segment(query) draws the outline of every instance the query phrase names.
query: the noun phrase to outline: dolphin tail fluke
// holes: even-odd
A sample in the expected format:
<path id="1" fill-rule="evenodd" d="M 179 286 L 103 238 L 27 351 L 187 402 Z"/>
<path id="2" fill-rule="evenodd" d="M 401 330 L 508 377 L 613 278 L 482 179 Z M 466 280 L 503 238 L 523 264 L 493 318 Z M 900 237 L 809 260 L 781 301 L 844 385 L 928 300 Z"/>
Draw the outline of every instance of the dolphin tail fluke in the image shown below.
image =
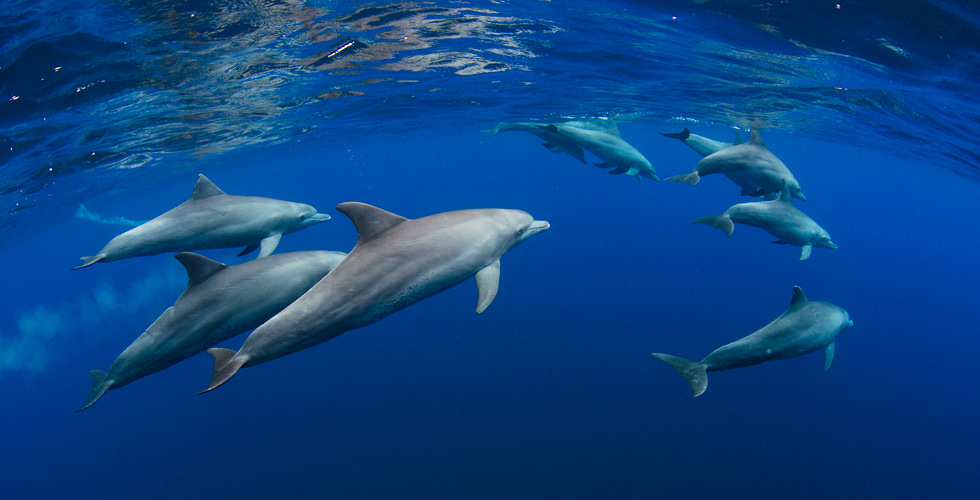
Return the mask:
<path id="1" fill-rule="evenodd" d="M 502 127 L 504 127 L 506 124 L 502 122 L 497 124 L 494 128 L 490 129 L 486 129 L 481 131 L 482 132 L 490 135 L 494 135 L 501 131 L 502 131 Z M 503 130 L 507 130 L 506 128 L 503 128 Z"/>
<path id="2" fill-rule="evenodd" d="M 707 384 L 707 378 L 706 365 L 702 363 L 688 360 L 680 357 L 659 353 L 652 353 L 653 357 L 659 359 L 667 364 L 682 375 L 692 388 L 694 398 L 700 395 L 706 390 Z"/>
<path id="3" fill-rule="evenodd" d="M 92 382 L 90 394 L 82 407 L 76 410 L 76 412 L 80 412 L 88 408 L 98 401 L 109 388 L 106 379 L 107 375 L 105 372 L 97 370 L 91 370 Z"/>
<path id="4" fill-rule="evenodd" d="M 696 219 L 691 223 L 701 223 L 724 231 L 730 238 L 734 229 L 734 224 L 731 218 L 726 215 L 721 215 L 719 216 L 707 216 Z"/>
<path id="5" fill-rule="evenodd" d="M 688 128 L 684 128 L 684 130 L 680 132 L 676 133 L 662 133 L 660 134 L 666 137 L 678 139 L 682 141 L 686 140 L 690 136 L 690 132 Z"/>
<path id="6" fill-rule="evenodd" d="M 83 264 L 79 266 L 73 268 L 70 270 L 75 270 L 90 266 L 102 260 L 106 256 L 102 254 L 92 256 L 87 256 L 81 257 Z"/>
<path id="7" fill-rule="evenodd" d="M 213 356 L 215 361 L 214 374 L 207 388 L 196 394 L 202 394 L 210 391 L 222 385 L 235 375 L 239 369 L 243 366 L 247 359 L 243 357 L 236 357 L 236 351 L 223 348 L 211 348 L 206 351 Z"/>
<path id="8" fill-rule="evenodd" d="M 683 183 L 691 185 L 696 185 L 700 182 L 700 177 L 697 171 L 692 172 L 687 174 L 672 176 L 665 179 L 666 181 L 670 181 Z"/>

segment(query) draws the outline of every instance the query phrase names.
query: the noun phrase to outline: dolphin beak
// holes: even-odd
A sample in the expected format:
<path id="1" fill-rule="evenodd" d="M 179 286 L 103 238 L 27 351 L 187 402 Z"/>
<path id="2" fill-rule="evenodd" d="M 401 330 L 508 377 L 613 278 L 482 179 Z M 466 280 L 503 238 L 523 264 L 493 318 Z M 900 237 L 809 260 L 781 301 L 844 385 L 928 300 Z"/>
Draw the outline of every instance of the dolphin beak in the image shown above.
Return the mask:
<path id="1" fill-rule="evenodd" d="M 801 192 L 803 191 L 799 191 L 796 193 L 796 197 L 801 200 L 804 201 L 808 200 L 807 199 L 806 196 Z"/>
<path id="2" fill-rule="evenodd" d="M 308 224 L 313 224 L 330 220 L 331 216 L 327 214 L 317 213 L 307 219 Z"/>
<path id="3" fill-rule="evenodd" d="M 826 242 L 827 246 L 827 248 L 834 249 L 838 249 L 838 245 L 837 245 L 831 241 L 827 241 L 829 242 Z"/>
<path id="4" fill-rule="evenodd" d="M 550 228 L 549 222 L 545 221 L 534 220 L 527 229 L 527 236 L 529 237 L 536 234 L 544 231 Z"/>

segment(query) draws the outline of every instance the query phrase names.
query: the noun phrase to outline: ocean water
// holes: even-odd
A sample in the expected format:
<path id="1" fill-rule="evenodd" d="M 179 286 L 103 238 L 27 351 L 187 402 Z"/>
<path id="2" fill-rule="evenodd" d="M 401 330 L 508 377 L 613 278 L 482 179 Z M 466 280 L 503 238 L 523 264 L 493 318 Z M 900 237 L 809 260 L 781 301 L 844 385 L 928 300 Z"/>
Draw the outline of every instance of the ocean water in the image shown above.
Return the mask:
<path id="1" fill-rule="evenodd" d="M 528 2 L 143 1 L 65 2 L 8 0 L 0 13 L 0 263 L 4 286 L 0 294 L 0 499 L 336 498 L 341 499 L 640 499 L 668 497 L 760 499 L 972 498 L 979 488 L 980 380 L 975 370 L 980 199 L 979 9 L 969 1 L 757 2 L 718 1 Z M 80 414 L 93 369 L 103 370 L 182 293 L 187 275 L 169 253 L 68 270 L 134 223 L 150 219 L 186 200 L 200 172 L 227 192 L 309 203 L 334 219 L 283 237 L 276 253 L 314 249 L 350 251 L 358 235 L 334 205 L 359 200 L 410 218 L 456 209 L 493 207 L 522 209 L 552 226 L 503 256 L 499 294 L 486 312 L 475 315 L 477 292 L 472 280 L 327 343 L 245 370 L 214 392 L 195 396 L 211 379 L 212 358 L 204 353 L 121 388 Z M 795 204 L 829 232 L 840 249 L 815 248 L 809 259 L 756 228 L 737 224 L 732 236 L 690 221 L 752 200 L 722 175 L 705 176 L 696 187 L 616 175 L 547 149 L 526 132 L 480 133 L 500 123 L 606 117 L 615 119 L 623 138 L 648 158 L 662 178 L 689 172 L 701 157 L 681 143 L 660 134 L 684 129 L 725 142 L 753 127 L 799 180 L 808 199 Z M 823 352 L 709 375 L 708 391 L 694 399 L 682 377 L 649 354 L 658 351 L 696 359 L 763 326 L 787 309 L 793 288 L 847 309 L 855 324 L 840 337 L 832 369 L 823 373 Z M 248 261 L 237 248 L 200 252 L 230 265 Z M 237 350 L 245 334 L 221 344 Z"/>

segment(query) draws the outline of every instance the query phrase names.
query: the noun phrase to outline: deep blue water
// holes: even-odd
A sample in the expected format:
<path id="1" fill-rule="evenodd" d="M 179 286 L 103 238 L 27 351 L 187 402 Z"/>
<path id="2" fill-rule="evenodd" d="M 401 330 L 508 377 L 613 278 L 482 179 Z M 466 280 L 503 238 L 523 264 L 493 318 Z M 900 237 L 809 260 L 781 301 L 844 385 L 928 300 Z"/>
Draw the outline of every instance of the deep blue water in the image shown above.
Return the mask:
<path id="1" fill-rule="evenodd" d="M 4 207 L 0 336 L 0 498 L 189 498 L 497 499 L 702 498 L 970 498 L 978 489 L 980 382 L 975 369 L 980 201 L 979 78 L 980 14 L 970 2 L 447 2 L 415 3 L 139 1 L 98 3 L 11 1 L 0 15 L 0 202 Z M 474 315 L 477 293 L 471 281 L 322 345 L 246 370 L 215 392 L 196 396 L 211 378 L 211 357 L 203 354 L 115 391 L 81 414 L 93 369 L 103 369 L 182 293 L 185 271 L 169 254 L 136 258 L 68 271 L 127 227 L 75 216 L 81 204 L 104 219 L 149 220 L 186 199 L 199 172 L 228 192 L 310 203 L 335 219 L 284 237 L 277 252 L 313 249 L 350 251 L 357 234 L 335 204 L 360 200 L 411 218 L 462 208 L 517 208 L 550 222 L 551 229 L 525 242 L 502 258 L 500 292 L 486 313 Z M 721 175 L 706 176 L 697 187 L 617 177 L 541 147 L 539 139 L 520 132 L 481 134 L 499 122 L 613 115 L 623 135 L 664 177 L 691 171 L 699 155 L 659 133 L 683 129 L 724 141 L 753 126 L 801 182 L 809 200 L 795 204 L 829 231 L 839 250 L 816 248 L 808 261 L 760 230 L 738 224 L 731 238 L 691 220 L 752 200 Z M 684 379 L 649 354 L 663 352 L 696 359 L 761 327 L 787 309 L 794 287 L 847 309 L 855 323 L 839 340 L 833 368 L 823 373 L 823 353 L 710 374 L 708 392 L 694 400 Z M 200 252 L 230 265 L 245 262 L 236 249 Z M 237 349 L 244 335 L 223 344 Z"/>

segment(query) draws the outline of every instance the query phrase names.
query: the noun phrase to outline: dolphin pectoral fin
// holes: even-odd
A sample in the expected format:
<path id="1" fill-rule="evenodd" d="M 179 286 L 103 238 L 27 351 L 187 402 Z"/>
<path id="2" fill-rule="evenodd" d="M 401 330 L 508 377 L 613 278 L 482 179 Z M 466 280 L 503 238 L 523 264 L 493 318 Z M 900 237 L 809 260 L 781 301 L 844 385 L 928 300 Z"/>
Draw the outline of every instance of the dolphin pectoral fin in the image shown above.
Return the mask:
<path id="1" fill-rule="evenodd" d="M 597 167 L 606 169 L 616 166 L 608 162 L 601 162 L 603 163 L 598 163 L 594 165 Z"/>
<path id="2" fill-rule="evenodd" d="M 812 244 L 807 244 L 802 247 L 802 250 L 800 259 L 801 261 L 806 260 L 810 257 L 813 248 Z"/>
<path id="3" fill-rule="evenodd" d="M 685 127 L 683 131 L 676 133 L 659 133 L 662 135 L 669 138 L 674 138 L 679 140 L 684 141 L 690 136 L 690 132 L 688 128 Z"/>
<path id="4" fill-rule="evenodd" d="M 260 245 L 260 251 L 256 259 L 266 257 L 272 254 L 278 245 L 282 237 L 282 233 L 277 233 L 265 238 L 261 240 Z"/>
<path id="5" fill-rule="evenodd" d="M 696 219 L 691 223 L 701 223 L 724 231 L 730 238 L 734 229 L 734 224 L 731 218 L 725 214 L 720 216 L 707 216 Z"/>
<path id="6" fill-rule="evenodd" d="M 775 241 L 771 241 L 771 243 L 776 244 L 788 244 L 788 243 L 782 240 L 773 240 Z"/>
<path id="7" fill-rule="evenodd" d="M 707 384 L 707 373 L 705 364 L 698 362 L 694 362 L 680 357 L 659 353 L 652 353 L 653 357 L 659 359 L 667 364 L 682 375 L 692 388 L 694 397 L 701 395 L 706 390 Z"/>
<path id="8" fill-rule="evenodd" d="M 240 257 L 248 254 L 254 251 L 259 248 L 259 244 L 253 244 L 245 247 L 242 251 L 236 255 Z"/>
<path id="9" fill-rule="evenodd" d="M 100 255 L 80 257 L 84 264 L 73 268 L 70 270 L 75 270 L 90 266 L 102 260 L 106 256 L 102 254 L 98 254 Z"/>
<path id="10" fill-rule="evenodd" d="M 91 370 L 92 382 L 90 393 L 83 406 L 75 411 L 80 412 L 88 408 L 98 401 L 108 389 L 108 385 L 105 381 L 107 375 L 105 372 L 98 370 Z"/>
<path id="11" fill-rule="evenodd" d="M 833 361 L 835 352 L 835 341 L 826 347 L 825 352 L 826 356 L 825 357 L 825 361 L 824 370 L 826 373 L 829 369 Z"/>
<path id="12" fill-rule="evenodd" d="M 565 148 L 561 146 L 549 143 L 542 143 L 542 146 L 549 150 L 549 151 L 557 153 L 564 152 Z"/>
<path id="13" fill-rule="evenodd" d="M 228 381 L 247 361 L 247 357 L 236 357 L 236 351 L 223 348 L 211 348 L 206 351 L 213 356 L 215 361 L 214 369 L 215 373 L 206 389 L 196 394 L 202 394 L 210 391 L 218 387 Z"/>
<path id="14" fill-rule="evenodd" d="M 608 171 L 608 173 L 616 175 L 627 173 L 630 169 L 629 167 L 618 167 Z"/>
<path id="15" fill-rule="evenodd" d="M 695 171 L 690 173 L 668 177 L 664 180 L 669 181 L 678 182 L 688 184 L 693 186 L 698 184 L 700 180 L 700 177 L 697 171 Z"/>
<path id="16" fill-rule="evenodd" d="M 478 289 L 478 304 L 476 310 L 477 314 L 482 313 L 491 304 L 497 293 L 499 284 L 500 268 L 500 260 L 498 259 L 493 263 L 477 272 L 475 276 Z"/>

